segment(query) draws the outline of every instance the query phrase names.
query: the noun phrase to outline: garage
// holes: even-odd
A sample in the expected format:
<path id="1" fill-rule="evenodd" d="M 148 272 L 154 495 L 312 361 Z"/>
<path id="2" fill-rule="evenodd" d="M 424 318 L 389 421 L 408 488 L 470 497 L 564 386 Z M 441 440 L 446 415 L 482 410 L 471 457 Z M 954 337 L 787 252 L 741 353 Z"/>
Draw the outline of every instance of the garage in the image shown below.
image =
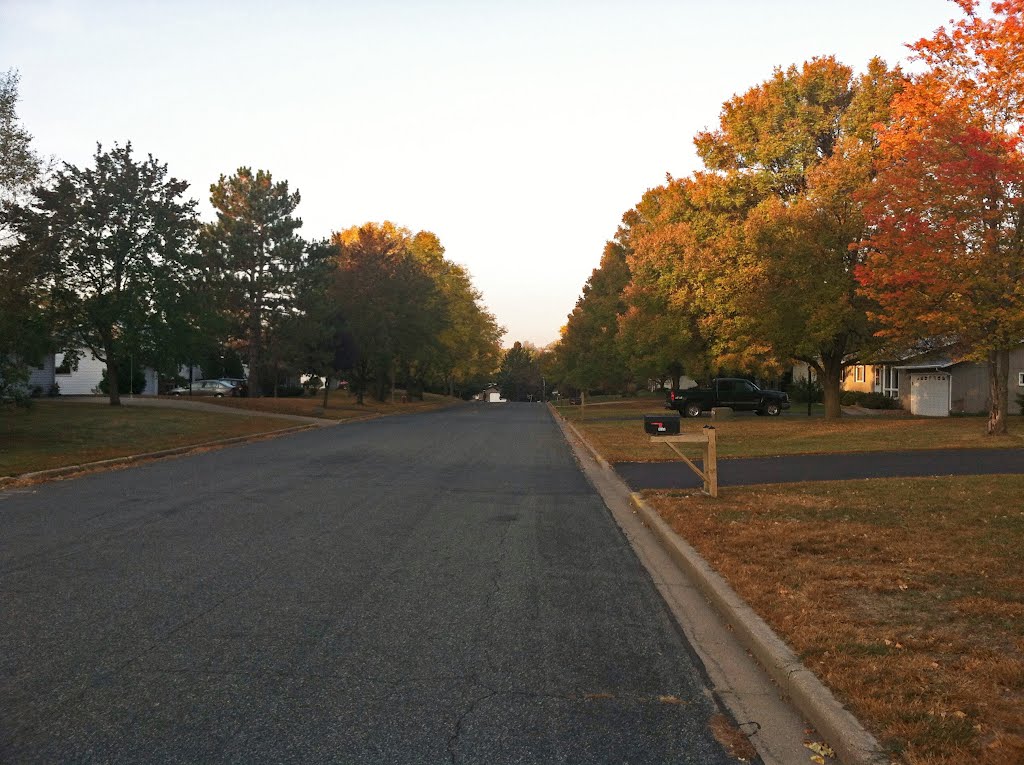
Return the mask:
<path id="1" fill-rule="evenodd" d="M 950 416 L 950 374 L 943 372 L 930 372 L 928 373 L 911 373 L 910 378 L 910 408 L 911 414 L 923 416 L 940 417 Z"/>

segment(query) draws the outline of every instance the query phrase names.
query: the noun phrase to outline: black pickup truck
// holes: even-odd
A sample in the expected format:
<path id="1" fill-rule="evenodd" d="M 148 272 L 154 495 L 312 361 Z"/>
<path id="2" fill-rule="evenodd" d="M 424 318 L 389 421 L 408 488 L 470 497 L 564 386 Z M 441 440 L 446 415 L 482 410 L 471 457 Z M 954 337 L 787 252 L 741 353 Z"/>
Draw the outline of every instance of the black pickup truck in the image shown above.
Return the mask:
<path id="1" fill-rule="evenodd" d="M 748 380 L 737 378 L 719 378 L 712 380 L 710 388 L 699 387 L 686 389 L 673 389 L 667 393 L 665 408 L 677 410 L 683 417 L 695 417 L 716 407 L 727 407 L 737 411 L 754 411 L 757 415 L 778 416 L 782 410 L 789 409 L 790 405 L 788 394 L 778 391 L 761 389 Z"/>

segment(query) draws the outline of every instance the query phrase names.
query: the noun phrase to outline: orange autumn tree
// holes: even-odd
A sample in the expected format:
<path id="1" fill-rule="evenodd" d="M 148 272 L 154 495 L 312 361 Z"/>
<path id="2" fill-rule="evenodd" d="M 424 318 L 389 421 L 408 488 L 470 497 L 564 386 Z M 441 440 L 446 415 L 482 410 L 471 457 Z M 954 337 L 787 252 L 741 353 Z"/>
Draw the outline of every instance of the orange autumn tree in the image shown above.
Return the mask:
<path id="1" fill-rule="evenodd" d="M 988 434 L 1006 433 L 1009 354 L 1024 338 L 1024 153 L 1021 145 L 1024 96 L 1024 0 L 993 3 L 989 17 L 978 16 L 976 0 L 956 0 L 966 17 L 909 47 L 928 68 L 894 99 L 892 124 L 881 133 L 876 182 L 865 197 L 869 235 L 864 242 L 870 251 L 857 273 L 863 294 L 878 302 L 883 335 L 908 342 L 926 338 L 953 344 L 964 357 L 988 363 L 990 393 Z"/>
<path id="2" fill-rule="evenodd" d="M 694 201 L 695 179 L 669 179 L 665 185 L 648 190 L 636 206 L 624 214 L 616 238 L 623 246 L 632 279 L 623 290 L 625 310 L 618 318 L 620 345 L 633 368 L 647 378 L 661 381 L 670 380 L 673 388 L 679 388 L 681 375 L 686 374 L 695 379 L 707 376 L 713 369 L 708 329 L 703 323 L 707 315 L 699 296 L 705 279 L 698 253 L 700 237 L 693 224 L 694 218 L 702 213 L 702 206 Z"/>
<path id="3" fill-rule="evenodd" d="M 736 364 L 754 352 L 765 360 L 790 358 L 808 363 L 822 383 L 827 418 L 841 417 L 840 394 L 844 367 L 867 358 L 879 345 L 868 315 L 870 302 L 858 292 L 854 271 L 863 253 L 856 245 L 864 236 L 864 218 L 856 194 L 871 184 L 876 125 L 888 121 L 889 102 L 903 84 L 902 72 L 890 69 L 879 59 L 872 60 L 863 76 L 828 56 L 776 71 L 772 78 L 725 103 L 718 129 L 698 134 L 694 143 L 709 172 L 695 179 L 706 201 L 702 214 L 692 217 L 689 231 L 698 234 L 692 260 L 703 263 L 704 286 L 700 296 L 717 335 L 718 358 Z"/>

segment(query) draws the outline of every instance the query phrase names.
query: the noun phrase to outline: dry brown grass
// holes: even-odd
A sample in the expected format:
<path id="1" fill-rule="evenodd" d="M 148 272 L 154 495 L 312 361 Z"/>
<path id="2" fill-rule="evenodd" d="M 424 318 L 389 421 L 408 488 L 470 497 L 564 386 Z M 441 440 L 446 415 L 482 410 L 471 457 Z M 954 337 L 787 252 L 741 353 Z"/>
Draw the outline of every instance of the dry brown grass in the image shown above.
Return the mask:
<path id="1" fill-rule="evenodd" d="M 424 394 L 424 401 L 413 399 L 403 403 L 401 391 L 397 395 L 395 403 L 377 401 L 367 395 L 363 405 L 356 403 L 356 397 L 345 391 L 332 391 L 328 399 L 328 406 L 324 408 L 322 395 L 307 397 L 297 397 L 227 398 L 223 399 L 203 398 L 199 400 L 233 408 L 280 414 L 297 415 L 339 420 L 347 420 L 365 417 L 436 410 L 459 403 L 458 399 L 432 394 Z"/>
<path id="2" fill-rule="evenodd" d="M 258 434 L 296 426 L 295 421 L 259 416 L 242 416 L 232 413 L 194 412 L 181 409 L 93 405 L 57 400 L 36 401 L 30 409 L 8 410 L 0 420 L 0 476 L 57 468 L 208 442 L 221 439 Z"/>
<path id="3" fill-rule="evenodd" d="M 713 423 L 718 432 L 718 452 L 721 457 L 764 456 L 805 453 L 851 452 L 920 449 L 1024 447 L 1024 417 L 1009 417 L 1009 436 L 992 437 L 985 435 L 986 419 L 977 417 L 921 418 L 900 413 L 861 417 L 846 417 L 834 422 L 793 412 L 777 418 L 757 417 L 743 414 L 732 419 L 713 421 L 708 416 L 681 420 L 682 431 L 694 431 Z M 609 462 L 629 461 L 662 461 L 676 458 L 669 450 L 652 444 L 643 429 L 643 414 L 668 413 L 659 407 L 660 401 L 642 400 L 589 406 L 581 422 L 579 407 L 565 407 L 558 410 L 578 428 Z"/>
<path id="4" fill-rule="evenodd" d="M 896 761 L 910 765 L 1019 765 L 1024 762 L 1024 476 L 988 476 L 817 483 L 727 490 L 717 501 L 693 492 L 648 492 L 645 497 L 733 586 L 895 755 Z"/>

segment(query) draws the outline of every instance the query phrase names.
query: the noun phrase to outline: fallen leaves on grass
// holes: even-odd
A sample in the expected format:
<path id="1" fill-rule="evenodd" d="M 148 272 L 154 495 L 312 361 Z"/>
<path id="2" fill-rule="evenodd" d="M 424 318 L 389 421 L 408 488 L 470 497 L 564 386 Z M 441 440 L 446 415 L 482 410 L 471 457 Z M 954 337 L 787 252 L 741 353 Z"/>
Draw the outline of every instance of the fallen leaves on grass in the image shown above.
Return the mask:
<path id="1" fill-rule="evenodd" d="M 979 476 L 868 481 L 729 489 L 717 501 L 694 493 L 644 493 L 649 502 L 709 561 L 893 753 L 894 761 L 916 765 L 1018 765 L 1024 761 L 1024 560 L 1024 521 L 1018 509 L 1024 492 L 1024 476 Z"/>

